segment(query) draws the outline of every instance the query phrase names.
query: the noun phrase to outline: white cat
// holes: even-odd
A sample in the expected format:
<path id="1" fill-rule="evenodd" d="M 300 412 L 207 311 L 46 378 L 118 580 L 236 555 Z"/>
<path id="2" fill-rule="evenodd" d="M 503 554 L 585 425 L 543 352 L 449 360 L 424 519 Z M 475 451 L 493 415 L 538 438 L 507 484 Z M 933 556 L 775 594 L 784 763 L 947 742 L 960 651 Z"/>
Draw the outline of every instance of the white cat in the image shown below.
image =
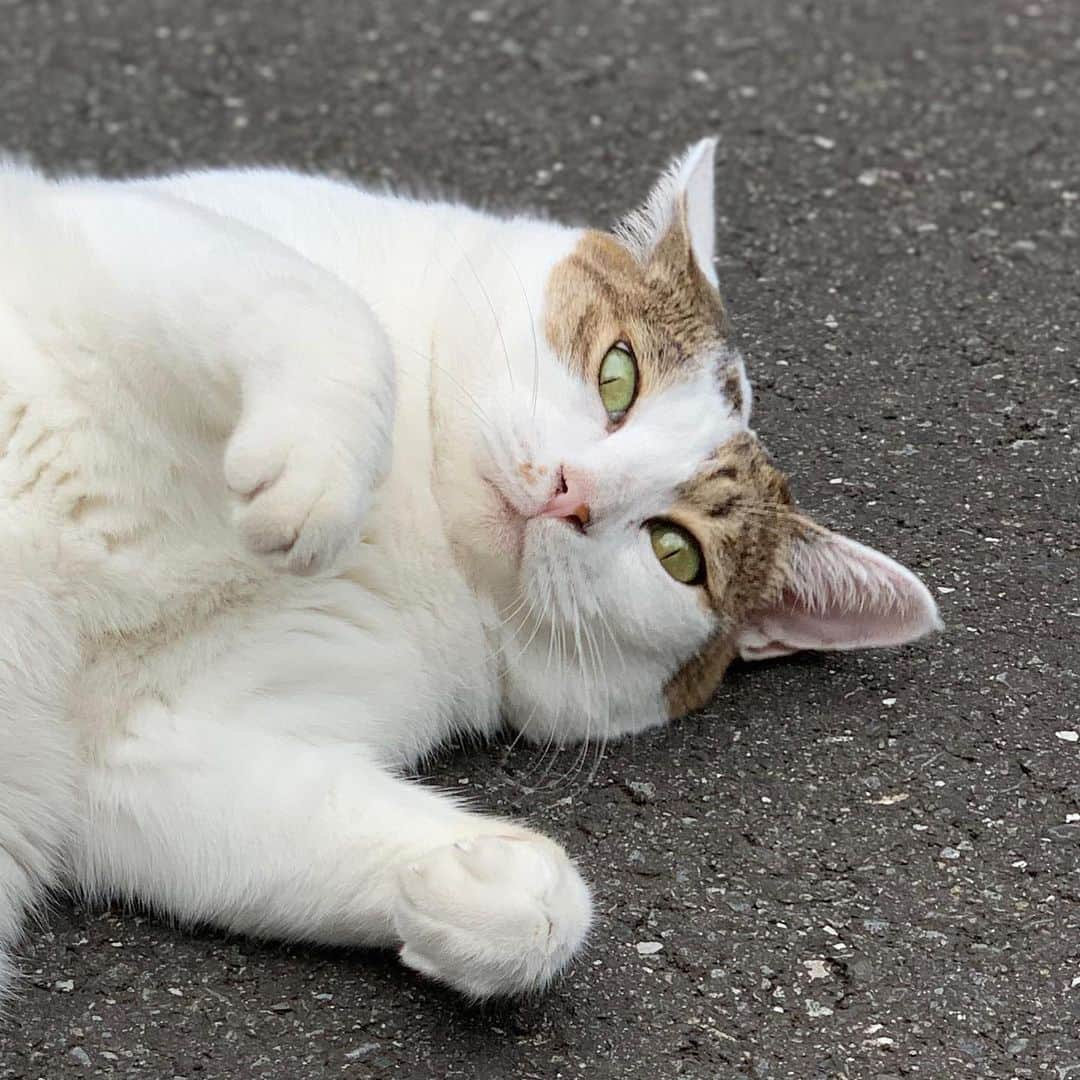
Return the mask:
<path id="1" fill-rule="evenodd" d="M 402 775 L 454 732 L 492 733 L 505 718 L 534 740 L 605 739 L 661 723 L 706 701 L 731 657 L 900 644 L 939 625 L 928 590 L 899 564 L 802 518 L 749 428 L 750 393 L 740 356 L 730 345 L 713 267 L 713 141 L 700 142 L 670 167 L 643 208 L 610 234 L 372 192 L 278 170 L 211 172 L 126 182 L 50 180 L 17 165 L 0 166 L 0 946 L 1 982 L 25 915 L 51 886 L 134 900 L 174 917 L 253 934 L 331 943 L 398 946 L 404 963 L 477 998 L 541 988 L 572 958 L 590 928 L 590 891 L 560 846 L 519 825 L 479 815 Z"/>

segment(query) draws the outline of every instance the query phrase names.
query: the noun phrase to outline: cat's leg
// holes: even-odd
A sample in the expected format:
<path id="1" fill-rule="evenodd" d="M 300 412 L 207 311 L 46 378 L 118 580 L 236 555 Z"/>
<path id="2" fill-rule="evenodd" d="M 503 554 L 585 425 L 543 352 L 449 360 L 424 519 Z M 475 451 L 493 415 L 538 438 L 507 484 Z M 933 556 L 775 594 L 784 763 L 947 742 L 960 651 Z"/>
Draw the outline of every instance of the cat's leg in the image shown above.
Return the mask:
<path id="1" fill-rule="evenodd" d="M 355 536 L 374 489 L 388 470 L 394 410 L 394 370 L 391 350 L 382 328 L 367 303 L 338 278 L 262 232 L 161 192 L 106 183 L 53 187 L 49 197 L 50 210 L 68 228 L 71 260 L 81 268 L 64 298 L 84 345 L 107 357 L 139 400 L 154 399 L 154 413 L 191 438 L 225 438 L 224 476 L 235 499 L 238 525 L 250 547 L 301 572 L 326 564 Z"/>
<path id="2" fill-rule="evenodd" d="M 545 837 L 515 824 L 471 813 L 449 797 L 390 775 L 357 748 L 317 746 L 276 734 L 170 717 L 161 705 L 150 705 L 131 735 L 111 748 L 89 774 L 86 833 L 77 862 L 82 885 L 93 894 L 130 896 L 186 921 L 211 923 L 237 932 L 335 944 L 398 945 L 403 963 L 476 998 L 519 993 L 544 986 L 566 965 L 584 939 L 592 912 L 588 889 L 562 848 Z"/>

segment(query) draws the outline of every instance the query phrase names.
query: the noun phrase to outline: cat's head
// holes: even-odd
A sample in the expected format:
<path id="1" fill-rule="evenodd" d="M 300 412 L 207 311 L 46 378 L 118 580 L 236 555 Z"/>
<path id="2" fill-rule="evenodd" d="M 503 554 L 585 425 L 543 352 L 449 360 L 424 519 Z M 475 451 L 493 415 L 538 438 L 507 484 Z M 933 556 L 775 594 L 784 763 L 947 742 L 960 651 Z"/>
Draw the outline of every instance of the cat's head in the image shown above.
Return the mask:
<path id="1" fill-rule="evenodd" d="M 784 475 L 773 465 L 750 427 L 751 393 L 740 354 L 732 345 L 714 269 L 713 140 L 705 140 L 671 165 L 644 204 L 610 233 L 569 229 L 528 219 L 482 220 L 444 249 L 454 272 L 432 353 L 437 491 L 461 564 L 500 622 L 509 718 L 531 737 L 559 742 L 641 729 L 705 704 L 734 656 L 756 659 L 807 649 L 846 649 L 903 644 L 940 626 L 934 599 L 915 575 L 883 555 L 818 525 L 795 509 Z"/>

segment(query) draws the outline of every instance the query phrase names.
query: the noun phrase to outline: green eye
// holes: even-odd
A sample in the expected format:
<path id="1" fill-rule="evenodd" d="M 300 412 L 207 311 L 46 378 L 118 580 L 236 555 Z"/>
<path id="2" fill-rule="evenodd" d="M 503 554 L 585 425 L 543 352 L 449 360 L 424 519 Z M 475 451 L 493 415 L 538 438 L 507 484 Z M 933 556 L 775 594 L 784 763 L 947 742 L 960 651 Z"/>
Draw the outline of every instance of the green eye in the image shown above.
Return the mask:
<path id="1" fill-rule="evenodd" d="M 665 570 L 675 579 L 685 584 L 698 584 L 703 578 L 703 562 L 701 550 L 698 544 L 687 531 L 670 522 L 662 521 L 653 524 L 650 529 L 650 537 L 653 550 Z"/>
<path id="2" fill-rule="evenodd" d="M 611 420 L 616 421 L 622 418 L 634 401 L 637 392 L 638 370 L 635 359 L 628 346 L 620 343 L 611 347 L 603 358 L 599 373 L 599 391 L 602 402 Z"/>

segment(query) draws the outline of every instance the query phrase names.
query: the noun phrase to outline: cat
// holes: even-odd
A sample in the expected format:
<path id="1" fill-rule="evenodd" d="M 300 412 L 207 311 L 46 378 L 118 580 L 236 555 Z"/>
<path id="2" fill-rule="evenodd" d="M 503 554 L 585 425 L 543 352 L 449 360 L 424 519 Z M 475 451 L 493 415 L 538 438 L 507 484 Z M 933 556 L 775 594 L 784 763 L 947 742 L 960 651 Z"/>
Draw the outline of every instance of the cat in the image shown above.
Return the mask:
<path id="1" fill-rule="evenodd" d="M 528 739 L 557 744 L 609 739 L 664 723 L 706 703 L 732 658 L 903 644 L 941 625 L 931 593 L 907 568 L 806 518 L 750 427 L 751 393 L 739 351 L 732 345 L 714 264 L 714 140 L 702 140 L 671 163 L 641 207 L 608 232 L 392 195 L 278 169 L 208 171 L 137 180 L 53 179 L 10 161 L 0 169 L 0 980 L 12 986 L 21 927 L 53 888 L 132 901 L 175 919 L 246 934 L 333 944 L 395 947 L 405 965 L 477 999 L 544 988 L 579 951 L 592 922 L 590 889 L 562 847 L 530 828 L 478 813 L 408 774 L 451 735 L 489 736 L 506 721 Z"/>

